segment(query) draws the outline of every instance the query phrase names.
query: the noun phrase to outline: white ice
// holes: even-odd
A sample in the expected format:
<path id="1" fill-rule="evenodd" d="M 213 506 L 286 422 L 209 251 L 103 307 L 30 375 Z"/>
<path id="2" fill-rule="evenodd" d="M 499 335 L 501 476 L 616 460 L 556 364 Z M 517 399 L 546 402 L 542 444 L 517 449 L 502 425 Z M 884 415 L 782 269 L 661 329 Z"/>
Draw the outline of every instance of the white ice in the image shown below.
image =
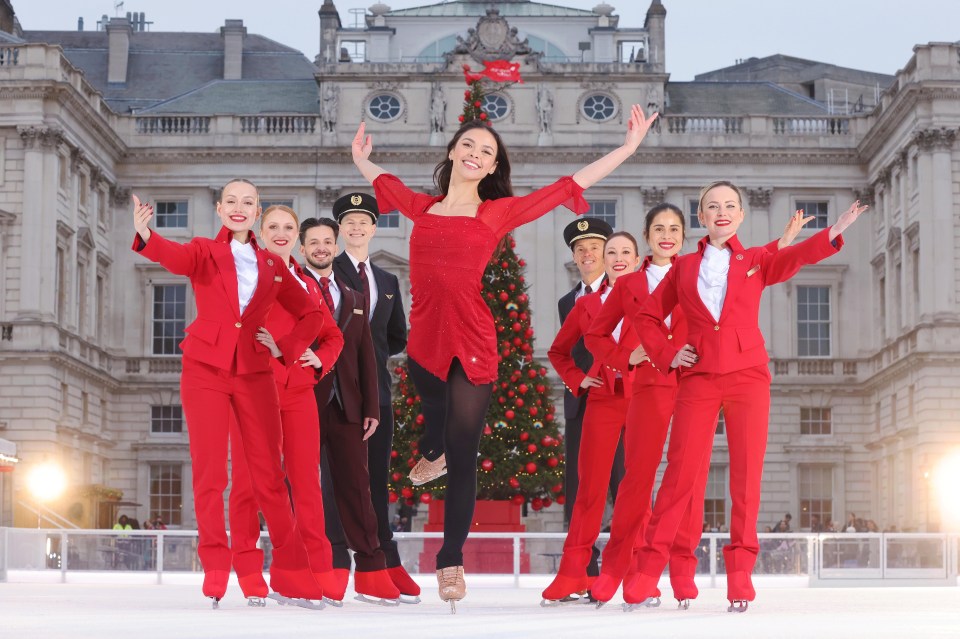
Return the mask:
<path id="1" fill-rule="evenodd" d="M 549 577 L 524 577 L 516 588 L 511 577 L 467 576 L 468 594 L 452 617 L 448 606 L 438 599 L 434 578 L 424 575 L 416 577 L 423 588 L 422 603 L 389 608 L 353 601 L 350 589 L 343 607 L 312 611 L 269 603 L 266 608 L 248 608 L 234 579 L 216 611 L 201 594 L 199 574 L 165 574 L 163 585 L 156 585 L 156 575 L 69 573 L 67 583 L 60 583 L 57 573 L 10 573 L 8 583 L 0 583 L 0 637 L 7 639 L 71 639 L 100 638 L 164 639 L 323 638 L 431 639 L 452 637 L 577 639 L 629 637 L 764 638 L 889 637 L 920 639 L 931 637 L 960 637 L 960 587 L 891 587 L 809 588 L 799 579 L 758 577 L 755 581 L 759 595 L 745 614 L 726 613 L 725 588 L 701 584 L 701 596 L 685 611 L 677 610 L 665 577 L 662 581 L 663 606 L 624 614 L 619 594 L 601 610 L 582 603 L 555 608 L 540 608 L 540 593 Z"/>

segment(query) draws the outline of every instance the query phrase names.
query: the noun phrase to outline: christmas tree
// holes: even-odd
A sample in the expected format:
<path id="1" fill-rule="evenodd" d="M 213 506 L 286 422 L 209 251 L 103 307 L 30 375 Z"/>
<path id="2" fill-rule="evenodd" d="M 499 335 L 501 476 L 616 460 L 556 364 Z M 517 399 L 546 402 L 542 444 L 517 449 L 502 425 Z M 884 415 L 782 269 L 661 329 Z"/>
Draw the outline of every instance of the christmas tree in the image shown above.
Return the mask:
<path id="1" fill-rule="evenodd" d="M 501 358 L 481 441 L 478 462 L 478 499 L 509 499 L 519 505 L 529 500 L 533 510 L 564 503 L 562 437 L 558 434 L 554 406 L 550 400 L 546 368 L 533 359 L 534 343 L 526 284 L 523 272 L 526 262 L 516 256 L 514 240 L 509 235 L 503 252 L 493 258 L 485 271 L 483 282 L 483 295 L 494 316 Z M 403 499 L 407 504 L 426 503 L 443 496 L 445 488 L 444 478 L 415 488 L 406 477 L 419 456 L 417 442 L 425 427 L 419 399 L 405 366 L 395 368 L 398 379 L 394 393 L 394 415 L 397 426 L 391 463 L 390 490 L 391 503 Z"/>

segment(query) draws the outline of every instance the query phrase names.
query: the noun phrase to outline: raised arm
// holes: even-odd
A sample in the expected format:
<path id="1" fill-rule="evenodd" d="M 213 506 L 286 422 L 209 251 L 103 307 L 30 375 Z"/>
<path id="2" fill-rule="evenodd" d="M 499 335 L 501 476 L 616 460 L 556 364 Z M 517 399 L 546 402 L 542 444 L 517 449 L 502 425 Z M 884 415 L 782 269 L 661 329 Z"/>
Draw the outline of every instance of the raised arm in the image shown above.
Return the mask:
<path id="1" fill-rule="evenodd" d="M 815 219 L 815 216 L 804 217 L 802 210 L 797 210 L 789 219 L 783 233 L 780 239 L 776 241 L 775 250 L 779 250 L 791 245 L 796 238 L 803 227 L 811 221 Z"/>
<path id="2" fill-rule="evenodd" d="M 839 217 L 836 223 L 830 228 L 829 239 L 832 242 L 845 230 L 857 220 L 859 216 L 869 208 L 867 205 L 861 205 L 858 199 L 843 213 Z"/>
<path id="3" fill-rule="evenodd" d="M 600 181 L 614 170 L 628 158 L 634 154 L 651 126 L 659 114 L 655 112 L 648 119 L 639 105 L 633 104 L 631 110 L 631 115 L 628 121 L 626 137 L 624 144 L 596 161 L 576 172 L 573 176 L 574 181 L 584 189 L 586 189 Z"/>
<path id="4" fill-rule="evenodd" d="M 158 263 L 171 273 L 178 275 L 191 276 L 197 267 L 200 252 L 199 248 L 195 242 L 181 244 L 164 238 L 158 233 L 152 232 L 149 227 L 149 223 L 154 214 L 152 206 L 141 202 L 137 196 L 132 195 L 134 206 L 133 212 L 134 224 L 136 232 L 132 246 L 133 250 L 152 261 Z"/>
<path id="5" fill-rule="evenodd" d="M 354 163 L 365 179 L 372 185 L 375 179 L 386 171 L 368 159 L 372 151 L 372 135 L 365 135 L 365 122 L 361 122 L 352 143 L 352 155 Z"/>

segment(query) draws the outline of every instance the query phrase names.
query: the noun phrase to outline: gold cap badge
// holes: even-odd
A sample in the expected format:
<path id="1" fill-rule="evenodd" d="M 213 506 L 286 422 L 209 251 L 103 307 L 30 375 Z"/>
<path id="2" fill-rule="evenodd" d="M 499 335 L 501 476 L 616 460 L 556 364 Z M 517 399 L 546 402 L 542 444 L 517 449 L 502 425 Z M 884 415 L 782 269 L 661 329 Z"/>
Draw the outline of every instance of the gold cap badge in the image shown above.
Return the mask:
<path id="1" fill-rule="evenodd" d="M 359 206 L 360 205 L 362 201 L 362 197 L 359 195 L 353 195 L 350 200 L 351 204 L 355 206 Z"/>
<path id="2" fill-rule="evenodd" d="M 582 220 L 577 223 L 577 229 L 580 231 L 585 231 L 589 228 L 589 224 L 586 220 Z"/>

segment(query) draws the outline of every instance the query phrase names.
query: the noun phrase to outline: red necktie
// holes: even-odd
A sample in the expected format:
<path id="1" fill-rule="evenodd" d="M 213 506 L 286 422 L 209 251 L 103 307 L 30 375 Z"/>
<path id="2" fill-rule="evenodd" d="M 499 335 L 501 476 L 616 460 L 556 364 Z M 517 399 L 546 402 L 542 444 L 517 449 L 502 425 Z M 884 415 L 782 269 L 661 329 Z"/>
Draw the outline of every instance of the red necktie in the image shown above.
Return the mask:
<path id="1" fill-rule="evenodd" d="M 321 294 L 332 315 L 335 311 L 333 300 L 329 288 L 329 278 L 325 277 L 320 277 Z"/>
<path id="2" fill-rule="evenodd" d="M 370 308 L 370 289 L 369 282 L 364 262 L 359 262 L 358 265 L 359 275 L 361 282 L 364 299 L 364 310 L 369 320 Z"/>

